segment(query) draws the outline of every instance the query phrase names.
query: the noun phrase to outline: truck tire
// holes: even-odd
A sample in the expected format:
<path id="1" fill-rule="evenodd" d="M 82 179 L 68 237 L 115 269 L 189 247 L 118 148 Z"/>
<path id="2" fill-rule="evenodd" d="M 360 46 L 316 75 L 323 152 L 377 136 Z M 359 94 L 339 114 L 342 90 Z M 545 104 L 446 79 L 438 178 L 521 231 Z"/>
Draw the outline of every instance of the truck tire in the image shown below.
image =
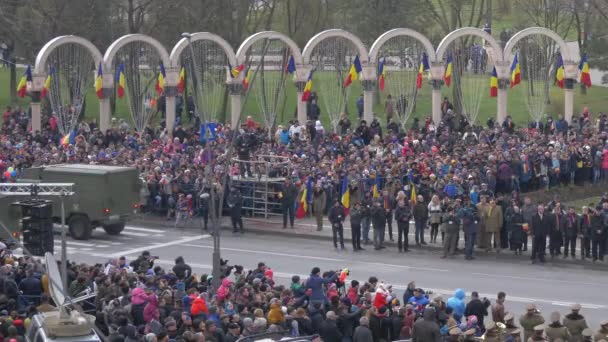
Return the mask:
<path id="1" fill-rule="evenodd" d="M 92 229 L 91 224 L 87 216 L 83 215 L 75 215 L 70 218 L 68 222 L 69 230 L 71 237 L 77 240 L 87 240 L 91 237 Z"/>
<path id="2" fill-rule="evenodd" d="M 118 222 L 120 223 L 116 223 L 103 226 L 103 228 L 108 235 L 117 235 L 121 233 L 125 227 L 125 222 Z"/>

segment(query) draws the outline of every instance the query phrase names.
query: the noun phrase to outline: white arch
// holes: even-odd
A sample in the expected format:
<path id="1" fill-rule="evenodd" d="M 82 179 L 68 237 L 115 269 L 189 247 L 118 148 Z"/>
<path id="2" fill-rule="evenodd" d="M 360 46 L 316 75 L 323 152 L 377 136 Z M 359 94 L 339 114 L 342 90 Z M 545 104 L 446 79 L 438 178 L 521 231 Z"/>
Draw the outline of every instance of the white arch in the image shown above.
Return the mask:
<path id="1" fill-rule="evenodd" d="M 446 51 L 450 44 L 456 39 L 464 36 L 471 35 L 479 37 L 483 39 L 489 43 L 493 49 L 493 51 L 495 54 L 495 63 L 504 61 L 503 52 L 500 46 L 496 40 L 489 34 L 483 30 L 478 28 L 472 27 L 466 27 L 458 29 L 451 32 L 442 39 L 437 48 L 436 57 L 438 61 L 442 61 Z"/>
<path id="2" fill-rule="evenodd" d="M 238 65 L 236 55 L 234 51 L 228 42 L 221 37 L 215 34 L 208 32 L 198 32 L 192 34 L 190 39 L 192 43 L 197 41 L 206 40 L 211 41 L 220 46 L 226 55 L 229 63 L 234 66 Z M 183 50 L 187 48 L 189 43 L 189 38 L 182 38 L 173 48 L 171 52 L 169 57 L 170 61 L 170 66 L 176 68 L 180 68 L 180 60 Z"/>
<path id="3" fill-rule="evenodd" d="M 425 49 L 430 62 L 436 61 L 435 49 L 430 41 L 427 37 L 416 31 L 408 28 L 397 28 L 388 31 L 383 34 L 379 37 L 376 40 L 372 45 L 369 52 L 369 59 L 371 63 L 376 63 L 379 54 L 382 46 L 389 40 L 395 37 L 402 36 L 407 36 L 415 39 L 421 43 Z"/>
<path id="4" fill-rule="evenodd" d="M 322 41 L 327 38 L 334 37 L 341 37 L 350 41 L 353 43 L 358 51 L 359 57 L 362 64 L 366 64 L 370 62 L 368 52 L 365 46 L 359 38 L 353 34 L 347 31 L 340 29 L 329 29 L 321 32 L 311 38 L 306 45 L 303 50 L 303 60 L 304 64 L 309 64 L 312 53 L 315 47 Z"/>
<path id="5" fill-rule="evenodd" d="M 504 50 L 503 54 L 506 60 L 508 59 L 512 53 L 513 49 L 520 40 L 528 36 L 538 34 L 546 36 L 552 39 L 559 45 L 561 53 L 565 62 L 574 62 L 579 60 L 580 58 L 578 55 L 576 59 L 574 59 L 570 50 L 567 46 L 564 40 L 555 32 L 549 29 L 541 27 L 531 27 L 522 30 L 513 35 L 506 44 Z"/>
<path id="6" fill-rule="evenodd" d="M 149 36 L 141 34 L 129 34 L 121 37 L 114 41 L 108 48 L 103 56 L 104 70 L 112 70 L 112 65 L 114 58 L 116 54 L 121 48 L 127 44 L 132 42 L 139 41 L 147 43 L 151 45 L 158 53 L 162 63 L 167 67 L 170 63 L 169 55 L 164 47 L 160 42 L 153 38 Z"/>
<path id="7" fill-rule="evenodd" d="M 88 50 L 95 64 L 95 67 L 102 61 L 103 57 L 98 48 L 88 40 L 79 36 L 71 35 L 62 36 L 56 37 L 46 43 L 38 53 L 35 61 L 34 74 L 43 75 L 46 73 L 46 62 L 51 53 L 58 47 L 64 44 L 77 44 L 82 46 Z"/>
<path id="8" fill-rule="evenodd" d="M 296 65 L 302 65 L 303 63 L 302 55 L 300 50 L 296 43 L 290 38 L 284 34 L 279 32 L 273 31 L 263 31 L 254 34 L 245 39 L 238 49 L 236 53 L 236 57 L 239 64 L 245 63 L 246 59 L 246 54 L 252 45 L 259 40 L 264 39 L 276 39 L 280 40 L 286 44 L 290 49 Z"/>

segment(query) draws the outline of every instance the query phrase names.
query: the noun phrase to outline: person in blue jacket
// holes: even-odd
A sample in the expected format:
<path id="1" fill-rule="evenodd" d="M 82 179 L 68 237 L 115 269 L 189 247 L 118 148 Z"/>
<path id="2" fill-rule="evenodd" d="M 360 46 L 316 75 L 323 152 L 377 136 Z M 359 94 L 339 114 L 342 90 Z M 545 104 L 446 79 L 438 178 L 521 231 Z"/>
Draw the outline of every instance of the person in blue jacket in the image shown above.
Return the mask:
<path id="1" fill-rule="evenodd" d="M 454 296 L 449 298 L 447 302 L 447 307 L 451 307 L 453 310 L 453 316 L 456 321 L 460 322 L 460 321 L 464 314 L 465 308 L 466 307 L 464 302 L 465 294 L 464 290 L 460 289 L 455 289 Z"/>
<path id="2" fill-rule="evenodd" d="M 339 272 L 335 272 L 331 277 L 321 277 L 319 267 L 314 267 L 306 283 L 307 294 L 309 295 L 310 303 L 312 305 L 315 303 L 321 303 L 323 306 L 327 300 L 323 286 L 323 285 L 334 282 L 338 279 Z"/>
<path id="3" fill-rule="evenodd" d="M 417 287 L 414 291 L 414 295 L 408 299 L 408 303 L 413 305 L 415 310 L 419 310 L 429 304 L 429 300 L 422 289 Z"/>

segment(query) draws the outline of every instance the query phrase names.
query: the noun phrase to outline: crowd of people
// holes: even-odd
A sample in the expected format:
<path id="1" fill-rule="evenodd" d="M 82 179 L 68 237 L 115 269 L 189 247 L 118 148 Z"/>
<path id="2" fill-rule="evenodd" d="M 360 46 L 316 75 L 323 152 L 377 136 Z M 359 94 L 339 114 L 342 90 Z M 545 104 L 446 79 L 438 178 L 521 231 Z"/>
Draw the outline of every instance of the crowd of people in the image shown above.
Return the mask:
<path id="1" fill-rule="evenodd" d="M 292 276 L 290 284 L 281 284 L 275 280 L 273 270 L 262 261 L 251 271 L 223 260 L 221 286 L 212 288 L 212 276 L 195 274 L 184 258 L 178 257 L 170 270 L 154 265 L 154 259 L 146 250 L 133 261 L 122 257 L 94 265 L 71 262 L 68 269 L 68 295 L 75 297 L 83 293 L 96 293 L 94 301 L 81 303 L 81 309 L 95 315 L 95 327 L 112 342 L 125 341 L 166 342 L 173 341 L 196 342 L 234 342 L 247 336 L 252 341 L 265 337 L 331 342 L 377 342 L 400 341 L 425 342 L 458 341 L 608 341 L 608 321 L 602 321 L 599 327 L 589 328 L 579 304 L 574 304 L 563 318 L 558 311 L 544 317 L 533 303 L 529 303 L 523 313 L 509 311 L 507 294 L 499 291 L 493 301 L 472 291 L 468 300 L 463 289 L 456 289 L 452 297 L 445 299 L 410 282 L 402 295 L 398 295 L 391 285 L 372 276 L 366 281 L 351 280 L 348 269 L 322 271 L 314 266 L 307 279 Z M 42 264 L 30 257 L 15 257 L 9 254 L 2 254 L 0 272 L 0 337 L 7 341 L 22 341 L 34 315 L 57 310 L 49 291 L 49 279 Z"/>

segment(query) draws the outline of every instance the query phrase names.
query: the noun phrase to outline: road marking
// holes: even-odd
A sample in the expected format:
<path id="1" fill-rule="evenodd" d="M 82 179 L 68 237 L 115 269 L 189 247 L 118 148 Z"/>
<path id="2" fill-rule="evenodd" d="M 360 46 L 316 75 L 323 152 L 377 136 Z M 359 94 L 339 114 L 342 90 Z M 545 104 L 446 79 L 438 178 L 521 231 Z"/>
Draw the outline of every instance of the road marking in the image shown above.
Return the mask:
<path id="1" fill-rule="evenodd" d="M 90 243 L 86 243 L 73 241 L 70 240 L 66 242 L 68 243 L 66 244 L 70 245 L 86 247 L 94 247 L 95 245 Z M 61 240 L 54 240 L 54 243 L 57 245 L 61 245 Z"/>
<path id="2" fill-rule="evenodd" d="M 222 247 L 221 250 L 266 255 L 281 256 L 299 259 L 303 259 L 320 260 L 345 263 L 343 262 L 351 262 L 362 265 L 383 266 L 413 270 L 421 270 L 439 272 L 447 272 L 450 270 L 444 269 L 439 269 L 424 267 L 418 267 L 403 265 L 399 265 L 383 263 L 360 261 L 356 261 L 344 259 L 324 257 L 309 256 L 305 255 L 291 254 L 281 253 L 262 251 L 242 249 L 230 248 Z M 212 246 L 200 245 L 192 244 L 180 244 L 183 246 L 211 249 L 214 247 Z"/>
<path id="3" fill-rule="evenodd" d="M 552 305 L 569 306 L 575 304 L 574 302 L 564 302 L 552 300 L 535 298 L 517 297 L 509 295 L 508 297 L 508 301 L 527 303 L 540 303 Z M 273 270 L 274 277 L 290 279 L 295 275 L 299 275 L 301 279 L 306 279 L 309 275 L 279 272 Z M 435 294 L 447 295 L 452 296 L 455 290 L 426 288 L 428 287 L 417 285 L 431 291 Z M 590 309 L 606 309 L 608 306 L 585 303 L 579 303 L 583 308 Z M 212 265 L 193 263 L 188 263 L 191 267 L 201 269 L 208 270 L 212 269 Z M 173 261 L 160 259 L 155 261 L 155 264 L 174 266 L 175 263 Z M 393 289 L 403 290 L 407 289 L 407 285 L 393 284 Z M 487 294 L 479 293 L 480 297 L 494 298 L 495 294 Z M 470 293 L 467 293 L 467 297 L 470 297 Z M 354 279 L 347 279 L 350 281 Z"/>
<path id="4" fill-rule="evenodd" d="M 122 230 L 121 235 L 133 236 L 142 237 L 147 237 L 151 235 L 148 233 L 141 233 L 125 231 L 123 231 Z"/>
<path id="5" fill-rule="evenodd" d="M 126 231 L 127 230 L 131 230 L 144 232 L 155 233 L 165 233 L 165 231 L 163 230 L 157 229 L 145 228 L 130 226 L 125 226 Z"/>
<path id="6" fill-rule="evenodd" d="M 167 247 L 169 246 L 178 245 L 202 239 L 208 238 L 212 235 L 206 234 L 204 235 L 198 235 L 181 239 L 168 242 L 164 243 L 153 244 L 153 245 L 136 248 L 119 252 L 108 255 L 106 254 L 98 254 L 93 256 L 110 257 L 118 257 L 124 255 L 128 255 L 137 253 L 149 250 Z"/>

